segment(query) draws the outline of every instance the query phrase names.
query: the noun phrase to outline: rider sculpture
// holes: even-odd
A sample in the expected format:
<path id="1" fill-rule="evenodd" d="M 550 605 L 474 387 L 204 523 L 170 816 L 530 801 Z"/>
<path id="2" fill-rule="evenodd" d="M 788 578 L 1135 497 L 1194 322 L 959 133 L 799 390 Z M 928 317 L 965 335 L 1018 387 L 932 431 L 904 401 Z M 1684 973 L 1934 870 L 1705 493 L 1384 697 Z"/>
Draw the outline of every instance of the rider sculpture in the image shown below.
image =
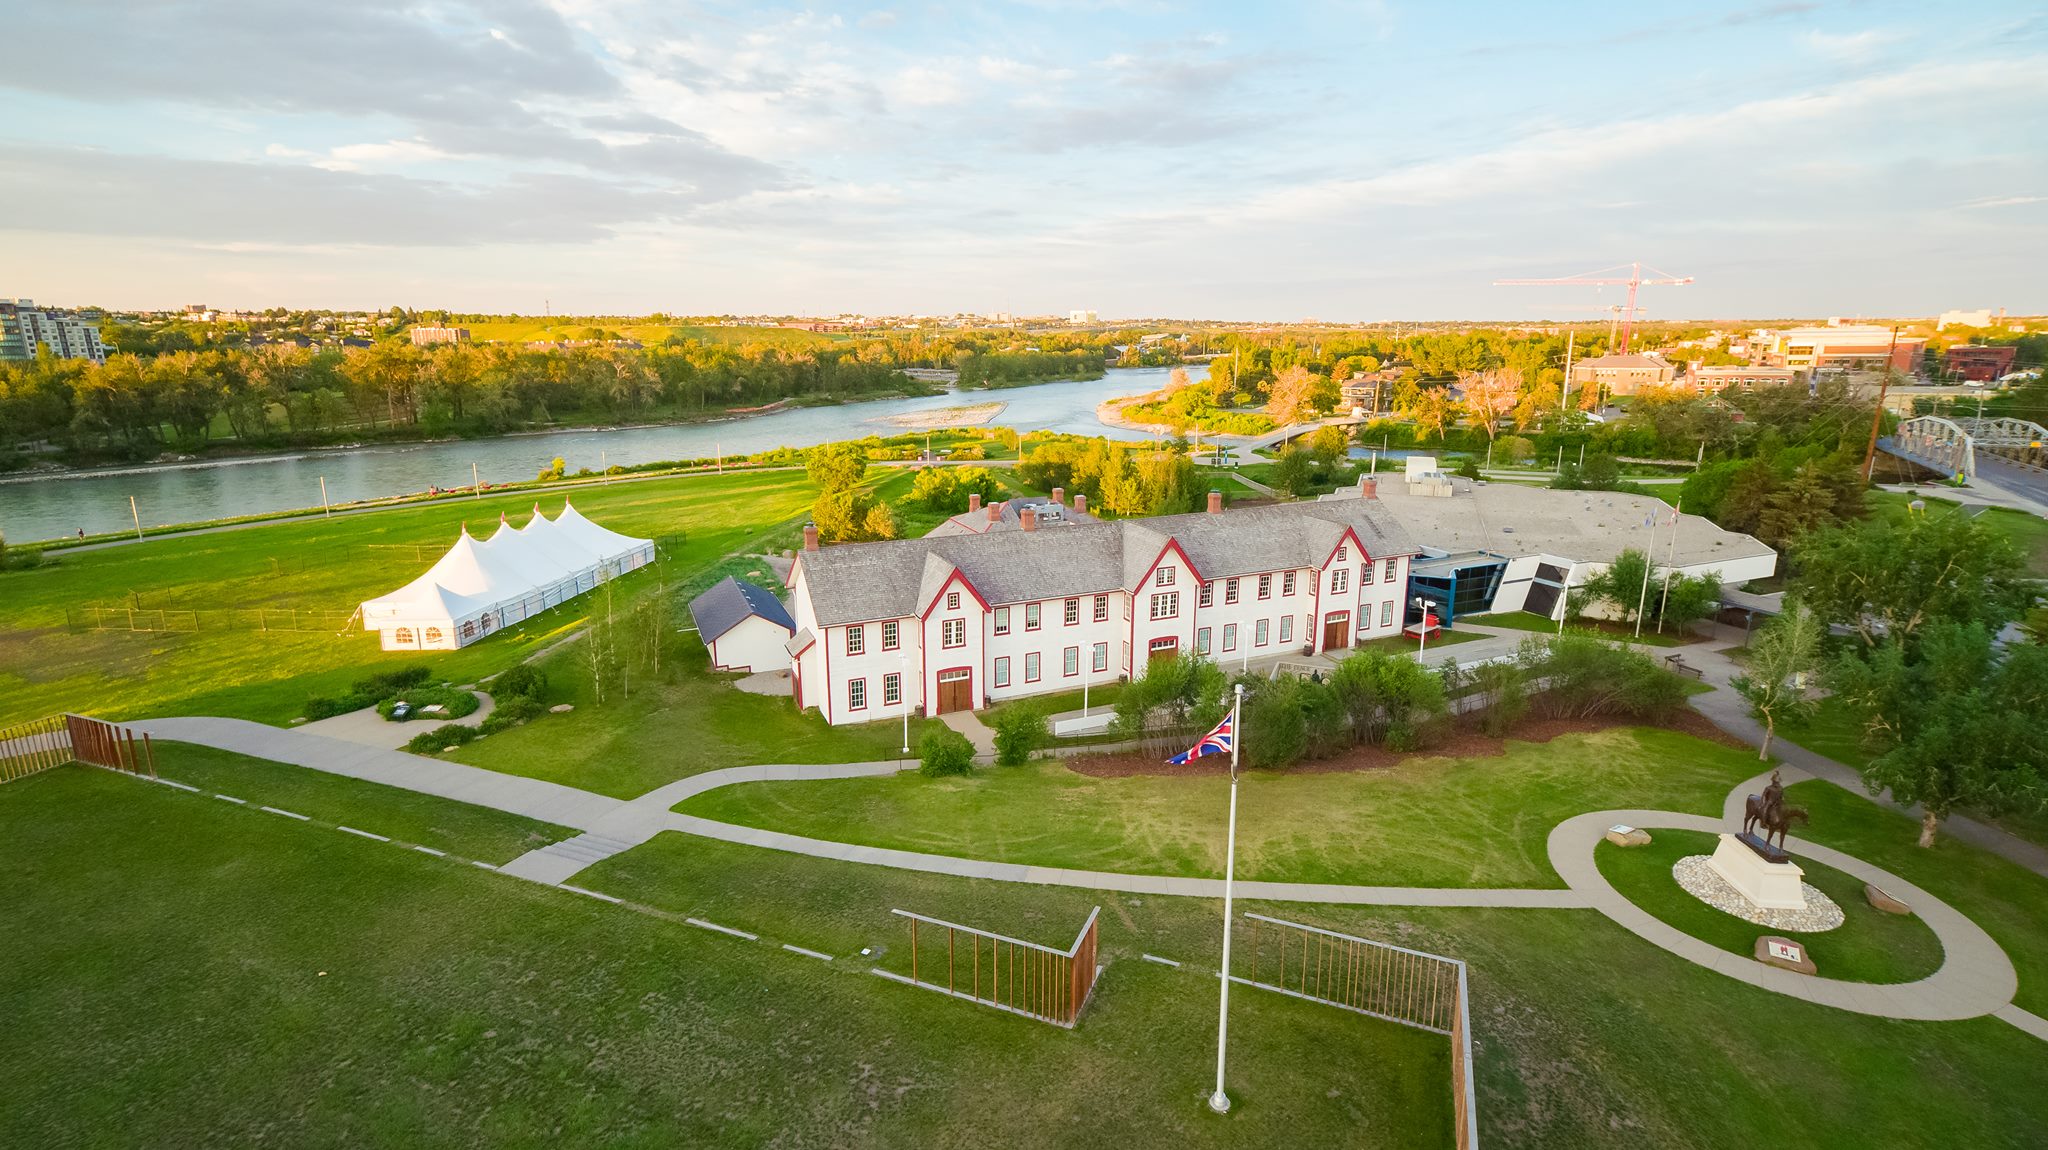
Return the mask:
<path id="1" fill-rule="evenodd" d="M 1764 830 L 1763 842 L 1768 846 L 1774 834 L 1777 839 L 1777 847 L 1782 851 L 1788 826 L 1795 822 L 1804 825 L 1810 820 L 1805 808 L 1788 807 L 1783 800 L 1784 788 L 1778 771 L 1774 769 L 1770 781 L 1761 795 L 1750 794 L 1746 799 L 1743 835 L 1749 835 L 1759 824 Z"/>

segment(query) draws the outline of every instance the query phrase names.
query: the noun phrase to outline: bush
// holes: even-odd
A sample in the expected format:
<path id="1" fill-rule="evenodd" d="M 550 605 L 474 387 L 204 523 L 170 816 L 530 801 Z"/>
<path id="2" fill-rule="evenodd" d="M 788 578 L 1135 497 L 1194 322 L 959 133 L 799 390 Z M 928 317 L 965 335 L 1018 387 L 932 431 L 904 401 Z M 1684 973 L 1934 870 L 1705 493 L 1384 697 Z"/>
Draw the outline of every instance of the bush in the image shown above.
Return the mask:
<path id="1" fill-rule="evenodd" d="M 487 688 L 501 708 L 512 699 L 521 698 L 539 701 L 544 698 L 547 686 L 546 676 L 530 663 L 521 663 L 497 675 L 488 682 Z"/>
<path id="2" fill-rule="evenodd" d="M 485 722 L 503 718 L 509 722 L 524 722 L 538 717 L 547 711 L 546 704 L 530 696 L 516 695 L 509 698 L 499 700 L 493 713 Z"/>
<path id="3" fill-rule="evenodd" d="M 1035 752 L 1049 743 L 1050 731 L 1045 715 L 1029 705 L 1013 705 L 997 711 L 992 723 L 997 765 L 1007 766 L 1022 765 Z"/>
<path id="4" fill-rule="evenodd" d="M 962 775 L 971 773 L 975 751 L 971 742 L 963 735 L 942 724 L 935 723 L 928 726 L 919 743 L 921 763 L 920 772 L 927 777 Z"/>
<path id="5" fill-rule="evenodd" d="M 379 714 L 389 721 L 409 721 L 433 718 L 446 720 L 460 718 L 476 711 L 481 703 L 473 692 L 446 686 L 403 690 L 377 704 Z M 394 719 L 393 710 L 400 701 L 410 703 L 411 713 L 404 719 Z M 430 715 L 424 714 L 424 708 L 437 704 L 446 709 L 441 713 Z"/>
<path id="6" fill-rule="evenodd" d="M 422 664 L 373 675 L 354 683 L 346 694 L 330 697 L 316 697 L 309 699 L 304 709 L 306 718 L 314 721 L 376 705 L 398 693 L 424 684 L 429 679 L 429 668 Z"/>
<path id="7" fill-rule="evenodd" d="M 453 723 L 449 723 L 414 737 L 406 743 L 405 749 L 414 753 L 433 753 L 473 741 L 480 734 L 478 729 Z"/>
<path id="8" fill-rule="evenodd" d="M 1538 640 L 1525 641 L 1520 659 L 1532 675 L 1549 680 L 1542 698 L 1543 709 L 1554 716 L 1570 718 L 1612 715 L 1651 719 L 1669 714 L 1684 702 L 1684 688 L 1677 676 L 1659 667 L 1652 658 L 1628 646 L 1617 647 L 1590 636 L 1566 635 L 1550 640 L 1546 647 Z"/>

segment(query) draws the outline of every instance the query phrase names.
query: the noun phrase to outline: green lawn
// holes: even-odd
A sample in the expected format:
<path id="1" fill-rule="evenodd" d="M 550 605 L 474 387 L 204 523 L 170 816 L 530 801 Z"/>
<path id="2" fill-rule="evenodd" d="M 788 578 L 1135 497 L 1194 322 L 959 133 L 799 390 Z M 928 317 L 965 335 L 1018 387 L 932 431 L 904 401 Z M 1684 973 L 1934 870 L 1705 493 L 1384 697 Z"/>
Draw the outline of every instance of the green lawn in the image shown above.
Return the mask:
<path id="1" fill-rule="evenodd" d="M 856 954 L 829 964 L 567 892 L 76 766 L 0 787 L 0 891 L 9 919 L 0 936 L 0 1146 L 53 1146 L 987 1146 L 1340 1144 L 1448 1146 L 1448 1045 L 1441 1037 L 1258 991 L 1234 995 L 1231 1076 L 1239 1106 L 1226 1121 L 1206 1114 L 1216 1004 L 1214 978 L 1140 962 L 1134 952 L 1155 939 L 1196 960 L 1214 937 L 1214 904 L 1105 905 L 1105 974 L 1078 1031 L 1071 1032 L 875 978 Z M 894 948 L 903 937 L 891 905 L 946 909 L 1069 942 L 1091 900 L 1079 894 L 1033 900 L 1030 887 L 1008 890 L 1021 914 L 981 911 L 983 889 L 929 890 L 882 872 L 723 855 L 710 866 L 651 872 L 727 889 L 706 904 L 735 909 L 830 891 L 858 936 Z M 830 941 L 836 933 L 791 919 L 788 941 Z M 1158 929 L 1126 929 L 1133 915 Z"/>
<path id="2" fill-rule="evenodd" d="M 1455 759 L 1418 755 L 1393 768 L 1363 772 L 1253 773 L 1241 789 L 1237 874 L 1253 879 L 1374 885 L 1555 887 L 1562 885 L 1547 861 L 1546 835 L 1562 819 L 1588 810 L 1637 806 L 1716 814 L 1728 789 L 1757 771 L 1753 754 L 1667 731 L 1639 728 L 1567 736 L 1542 744 L 1512 742 L 1503 756 Z M 1052 762 L 983 770 L 967 778 L 933 780 L 913 774 L 848 780 L 750 783 L 721 788 L 689 799 L 677 809 L 709 819 L 861 844 L 1076 869 L 1210 877 L 1222 876 L 1227 780 L 1214 769 L 1195 769 L 1185 776 L 1088 777 Z"/>
<path id="3" fill-rule="evenodd" d="M 1811 824 L 1800 829 L 1800 837 L 1839 849 L 1910 880 L 1967 915 L 2001 944 L 2019 972 L 2019 991 L 2014 1001 L 2023 1008 L 2048 1017 L 2048 879 L 1952 838 L 1939 837 L 1933 849 L 1917 847 L 1918 821 L 1825 782 L 1813 780 L 1787 787 L 1787 802 L 1810 810 Z"/>
<path id="4" fill-rule="evenodd" d="M 1979 514 L 1978 521 L 2003 535 L 2012 542 L 2027 559 L 2029 569 L 2035 576 L 2048 577 L 2048 520 L 2024 511 L 2002 508 L 1987 508 Z"/>
<path id="5" fill-rule="evenodd" d="M 86 553 L 61 553 L 49 567 L 0 575 L 0 724 L 68 710 L 116 718 L 180 714 L 224 715 L 282 724 L 297 716 L 308 696 L 337 693 L 367 673 L 425 662 L 437 677 L 465 683 L 502 669 L 579 627 L 594 597 L 587 595 L 455 653 L 382 654 L 373 635 L 215 630 L 189 634 L 111 632 L 74 634 L 65 626 L 68 605 L 138 601 L 144 609 L 188 606 L 298 608 L 348 613 L 360 602 L 415 578 L 466 522 L 479 534 L 494 526 L 501 512 L 522 523 L 536 496 L 522 494 L 166 539 Z M 661 572 L 637 572 L 619 585 L 633 595 L 649 593 L 658 577 L 672 583 L 804 515 L 814 491 L 801 471 L 691 476 L 580 489 L 572 495 L 578 509 L 607 527 L 661 542 Z M 389 543 L 425 546 L 425 561 L 410 551 L 373 550 Z M 558 494 L 538 500 L 551 515 L 562 505 Z"/>
<path id="6" fill-rule="evenodd" d="M 550 681 L 549 700 L 571 702 L 573 712 L 549 715 L 447 752 L 443 757 L 503 772 L 548 780 L 621 798 L 632 798 L 676 779 L 723 767 L 769 763 L 833 763 L 900 759 L 903 730 L 900 720 L 841 726 L 828 725 L 813 709 L 798 714 L 790 698 L 746 694 L 731 684 L 741 676 L 710 672 L 705 647 L 690 633 L 670 644 L 671 663 L 663 679 L 638 683 L 629 697 L 610 696 L 601 704 L 594 700 L 579 643 L 550 655 L 538 664 Z M 913 718 L 909 726 L 913 752 L 927 720 Z"/>
<path id="7" fill-rule="evenodd" d="M 1932 974 L 1943 962 L 1940 941 L 1917 916 L 1894 916 L 1872 908 L 1863 895 L 1863 881 L 1806 858 L 1798 859 L 1806 881 L 1835 901 L 1844 910 L 1844 924 L 1831 931 L 1804 934 L 1770 930 L 1715 909 L 1678 886 L 1671 867 L 1687 855 L 1712 855 L 1718 842 L 1714 834 L 1670 829 L 1654 831 L 1651 845 L 1626 849 L 1604 841 L 1595 848 L 1600 871 L 1622 894 L 1665 923 L 1732 953 L 1753 956 L 1756 938 L 1775 933 L 1803 942 L 1822 976 L 1842 980 L 1884 983 L 1911 982 Z"/>
<path id="8" fill-rule="evenodd" d="M 1214 1045 L 1216 903 L 952 880 L 663 835 L 580 876 L 593 886 L 658 908 L 762 932 L 759 943 L 75 766 L 0 788 L 0 894 L 10 918 L 0 937 L 0 1144 L 16 1145 L 965 1146 L 1447 1145 L 1447 1049 L 1440 1038 L 1247 988 L 1232 995 L 1230 1078 L 1236 1108 L 1226 1121 L 1203 1112 Z M 1460 957 L 1470 963 L 1480 1141 L 1486 1146 L 2032 1146 L 2048 1142 L 2043 1043 L 2002 1022 L 1900 1023 L 1813 1006 L 1728 979 L 1648 946 L 1594 913 L 1250 904 L 1244 908 Z M 901 905 L 1063 944 L 1098 903 L 1106 972 L 1073 1033 L 874 978 L 867 965 L 900 966 L 906 931 L 887 909 Z M 841 955 L 829 965 L 779 950 L 782 941 Z M 1187 961 L 1178 971 L 1137 960 L 1142 951 Z"/>
<path id="9" fill-rule="evenodd" d="M 1777 736 L 1808 750 L 1849 766 L 1859 768 L 1870 758 L 1862 743 L 1862 725 L 1848 707 L 1831 695 L 1819 700 L 1819 705 L 1811 716 L 1801 720 L 1780 724 L 1777 729 Z"/>
<path id="10" fill-rule="evenodd" d="M 245 799 L 250 807 L 272 806 L 306 816 L 320 824 L 340 824 L 380 834 L 406 844 L 426 846 L 465 858 L 500 864 L 526 852 L 580 834 L 576 829 L 375 783 L 191 744 L 156 742 L 159 776 L 208 791 Z"/>

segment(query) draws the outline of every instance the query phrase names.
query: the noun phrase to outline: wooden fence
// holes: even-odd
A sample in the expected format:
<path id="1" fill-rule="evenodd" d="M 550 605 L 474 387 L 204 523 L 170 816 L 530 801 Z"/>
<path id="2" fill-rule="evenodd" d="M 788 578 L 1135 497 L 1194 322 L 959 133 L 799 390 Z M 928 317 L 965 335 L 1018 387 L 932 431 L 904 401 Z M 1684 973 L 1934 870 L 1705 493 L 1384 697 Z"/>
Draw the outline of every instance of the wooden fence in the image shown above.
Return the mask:
<path id="1" fill-rule="evenodd" d="M 1467 970 L 1462 961 L 1247 912 L 1249 942 L 1239 952 L 1250 969 L 1249 977 L 1232 975 L 1234 981 L 1445 1035 L 1451 1040 L 1454 1129 L 1458 1150 L 1478 1150 L 1469 1028 Z"/>
<path id="2" fill-rule="evenodd" d="M 70 714 L 39 719 L 0 730 L 0 784 L 72 762 L 81 762 L 156 778 L 153 747 L 147 734 L 138 737 L 131 728 Z"/>
<path id="3" fill-rule="evenodd" d="M 187 633 L 206 631 L 231 631 L 336 633 L 345 632 L 355 619 L 355 612 L 297 608 L 249 608 L 231 607 L 194 609 L 83 605 L 66 608 L 67 627 L 74 633 L 113 631 Z"/>
<path id="4" fill-rule="evenodd" d="M 891 912 L 910 921 L 910 977 L 876 967 L 871 972 L 1072 1029 L 1090 995 L 1100 969 L 1097 960 L 1099 906 L 1092 910 L 1071 947 L 1062 950 L 898 909 Z M 937 931 L 946 932 L 943 953 L 936 946 Z M 924 950 L 920 955 L 919 924 L 926 926 Z M 944 982 L 938 981 L 937 970 L 944 966 Z"/>

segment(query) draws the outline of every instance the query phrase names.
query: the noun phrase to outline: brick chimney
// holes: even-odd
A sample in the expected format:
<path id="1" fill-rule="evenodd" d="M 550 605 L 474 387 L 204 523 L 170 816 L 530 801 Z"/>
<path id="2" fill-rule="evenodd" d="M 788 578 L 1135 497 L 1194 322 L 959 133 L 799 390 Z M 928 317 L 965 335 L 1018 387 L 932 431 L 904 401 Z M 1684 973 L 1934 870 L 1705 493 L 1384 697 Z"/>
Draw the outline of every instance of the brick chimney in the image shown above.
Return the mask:
<path id="1" fill-rule="evenodd" d="M 971 513 L 981 510 L 982 496 L 977 492 L 969 494 L 968 505 L 968 512 Z"/>
<path id="2" fill-rule="evenodd" d="M 1208 514 L 1221 514 L 1223 510 L 1223 494 L 1218 490 L 1213 489 L 1208 493 L 1207 510 Z"/>
<path id="3" fill-rule="evenodd" d="M 989 523 L 993 524 L 999 522 L 1004 504 L 999 501 L 987 505 L 987 518 Z"/>
<path id="4" fill-rule="evenodd" d="M 1037 530 L 1037 515 L 1033 506 L 1026 505 L 1020 509 L 1019 517 L 1021 529 L 1026 532 L 1033 532 Z"/>
<path id="5" fill-rule="evenodd" d="M 1065 491 L 1063 487 L 1053 487 L 1051 494 L 1051 501 L 1057 505 L 1065 505 Z"/>
<path id="6" fill-rule="evenodd" d="M 1085 514 L 1087 509 L 1087 503 L 1085 494 L 1077 493 L 1074 497 L 1073 510 L 1079 514 Z"/>
<path id="7" fill-rule="evenodd" d="M 805 551 L 814 552 L 819 549 L 819 532 L 815 523 L 806 523 L 803 529 L 803 547 Z"/>
<path id="8" fill-rule="evenodd" d="M 1371 500 L 1377 498 L 1377 484 L 1376 479 L 1368 475 L 1359 477 L 1358 486 L 1361 498 Z"/>

